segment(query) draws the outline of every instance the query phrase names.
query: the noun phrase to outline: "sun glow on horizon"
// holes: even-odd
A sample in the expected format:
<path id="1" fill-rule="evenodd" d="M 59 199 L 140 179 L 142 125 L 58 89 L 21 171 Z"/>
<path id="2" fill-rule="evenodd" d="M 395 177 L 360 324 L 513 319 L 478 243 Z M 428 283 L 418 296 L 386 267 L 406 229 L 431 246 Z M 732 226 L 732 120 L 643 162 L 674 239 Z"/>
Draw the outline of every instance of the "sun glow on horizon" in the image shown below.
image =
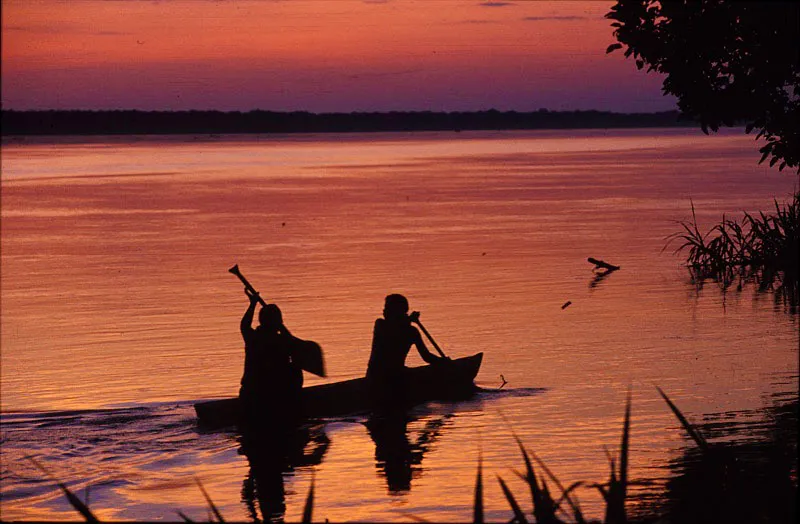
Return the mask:
<path id="1" fill-rule="evenodd" d="M 608 21 L 603 18 L 610 4 L 603 2 L 365 2 L 361 1 L 225 2 L 173 0 L 165 3 L 85 0 L 72 2 L 5 0 L 3 6 L 2 88 L 5 109 L 111 108 L 248 110 L 253 108 L 322 111 L 385 110 L 575 109 L 648 110 L 670 109 L 675 105 L 659 93 L 660 79 L 639 72 L 618 55 L 605 55 L 605 49 L 613 39 Z"/>

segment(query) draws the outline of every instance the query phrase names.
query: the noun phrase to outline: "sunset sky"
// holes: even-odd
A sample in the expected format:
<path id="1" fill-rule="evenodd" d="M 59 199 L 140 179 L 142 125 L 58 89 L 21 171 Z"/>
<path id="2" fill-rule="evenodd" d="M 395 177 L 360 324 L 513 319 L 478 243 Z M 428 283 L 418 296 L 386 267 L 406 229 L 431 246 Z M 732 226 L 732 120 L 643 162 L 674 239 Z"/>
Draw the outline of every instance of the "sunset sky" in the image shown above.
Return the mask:
<path id="1" fill-rule="evenodd" d="M 368 111 L 409 110 L 454 111 L 495 109 L 525 111 L 543 108 L 554 110 L 590 109 L 635 112 L 675 109 L 674 99 L 661 95 L 661 78 L 638 70 L 618 52 L 607 56 L 604 50 L 614 41 L 609 20 L 603 18 L 613 1 L 533 1 L 367 0 L 70 0 L 2 0 L 2 105 L 4 109 L 118 109 L 180 110 L 191 109 L 245 110 Z"/>

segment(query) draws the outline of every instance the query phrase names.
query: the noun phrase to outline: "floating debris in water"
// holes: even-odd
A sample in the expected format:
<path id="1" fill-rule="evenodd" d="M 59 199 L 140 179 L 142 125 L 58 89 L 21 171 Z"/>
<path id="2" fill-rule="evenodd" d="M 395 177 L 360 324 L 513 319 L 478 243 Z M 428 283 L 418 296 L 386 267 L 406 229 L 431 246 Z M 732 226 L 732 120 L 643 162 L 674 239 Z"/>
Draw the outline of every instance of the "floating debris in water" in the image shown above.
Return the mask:
<path id="1" fill-rule="evenodd" d="M 593 269 L 598 269 L 602 268 L 607 270 L 609 272 L 619 270 L 620 266 L 613 265 L 602 260 L 599 260 L 592 257 L 588 257 L 587 261 L 597 266 Z"/>

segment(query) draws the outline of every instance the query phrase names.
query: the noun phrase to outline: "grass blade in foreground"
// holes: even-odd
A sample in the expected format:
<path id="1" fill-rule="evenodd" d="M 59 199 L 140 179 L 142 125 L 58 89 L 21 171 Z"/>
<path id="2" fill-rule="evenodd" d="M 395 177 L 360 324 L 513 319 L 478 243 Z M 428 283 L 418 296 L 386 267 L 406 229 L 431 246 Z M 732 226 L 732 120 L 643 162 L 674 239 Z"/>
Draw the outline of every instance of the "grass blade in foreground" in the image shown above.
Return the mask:
<path id="1" fill-rule="evenodd" d="M 571 508 L 572 508 L 576 523 L 581 524 L 586 523 L 576 498 L 573 498 L 570 494 L 571 490 L 565 488 L 557 478 L 541 459 L 536 454 L 532 452 L 531 455 L 538 465 L 544 470 L 547 475 L 562 492 L 562 497 L 566 499 Z"/>
<path id="2" fill-rule="evenodd" d="M 704 452 L 708 451 L 708 444 L 704 437 L 698 432 L 677 407 L 661 389 L 657 385 L 656 388 L 662 397 L 667 403 L 686 431 L 690 436 Z"/>
<path id="3" fill-rule="evenodd" d="M 544 479 L 542 479 L 540 487 L 536 478 L 535 473 L 531 464 L 527 453 L 520 439 L 512 428 L 511 431 L 522 452 L 526 465 L 527 477 L 518 473 L 519 476 L 529 484 L 532 493 L 534 508 L 534 515 L 539 523 L 544 524 L 548 522 L 560 522 L 555 514 L 559 509 L 559 504 L 554 504 Z M 530 453 L 533 458 L 562 492 L 562 499 L 566 499 L 572 510 L 577 524 L 583 524 L 585 521 L 576 499 L 570 496 L 571 490 L 565 490 L 561 483 L 538 456 L 532 452 Z M 509 427 L 512 426 L 502 413 L 500 415 Z M 548 519 L 547 515 L 552 515 L 552 520 Z M 542 520 L 537 512 L 541 512 Z M 548 508 L 539 510 L 539 507 Z M 533 479 L 532 483 L 527 479 Z M 536 502 L 541 499 L 540 503 Z"/>
<path id="4" fill-rule="evenodd" d="M 533 506 L 533 511 L 537 524 L 555 524 L 561 521 L 556 516 L 556 506 L 547 488 L 546 484 L 542 480 L 542 486 L 540 487 L 528 454 L 518 436 L 514 433 L 514 437 L 517 442 L 523 456 L 526 468 L 526 474 L 519 476 L 528 484 L 530 488 Z"/>
<path id="5" fill-rule="evenodd" d="M 501 477 L 497 476 L 497 478 L 506 497 L 514 513 L 514 517 L 513 521 L 519 524 L 528 524 L 524 514 L 512 493 L 505 483 Z"/>
<path id="6" fill-rule="evenodd" d="M 217 508 L 204 488 L 199 478 L 195 478 L 196 481 L 210 508 L 220 523 L 224 523 L 225 521 L 221 514 Z"/>
<path id="7" fill-rule="evenodd" d="M 314 474 L 312 470 L 311 485 L 309 491 L 305 504 L 303 512 L 302 521 L 304 523 L 311 523 L 312 519 L 314 496 Z"/>
<path id="8" fill-rule="evenodd" d="M 629 447 L 631 400 L 631 393 L 629 388 L 627 395 L 623 426 L 623 433 L 620 447 L 619 468 L 619 479 L 616 478 L 615 473 L 614 462 L 611 460 L 611 473 L 608 485 L 607 492 L 598 487 L 605 498 L 606 502 L 606 509 L 605 524 L 625 524 L 627 520 L 625 505 L 628 484 L 627 477 L 627 471 Z"/>
<path id="9" fill-rule="evenodd" d="M 576 481 L 571 484 L 563 493 L 560 499 L 555 503 L 555 508 L 557 512 L 560 507 L 562 502 L 570 499 L 570 495 L 575 489 L 584 485 L 585 483 L 582 481 Z M 584 521 L 579 511 L 576 514 L 576 522 L 583 524 Z"/>
<path id="10" fill-rule="evenodd" d="M 81 514 L 87 522 L 97 523 L 99 521 L 84 502 L 83 502 L 62 483 L 58 481 L 39 463 L 31 456 L 25 457 L 47 476 L 51 478 L 62 491 L 73 508 Z"/>
<path id="11" fill-rule="evenodd" d="M 474 498 L 473 519 L 473 524 L 484 524 L 483 492 L 482 469 L 482 456 L 480 453 L 475 488 Z"/>

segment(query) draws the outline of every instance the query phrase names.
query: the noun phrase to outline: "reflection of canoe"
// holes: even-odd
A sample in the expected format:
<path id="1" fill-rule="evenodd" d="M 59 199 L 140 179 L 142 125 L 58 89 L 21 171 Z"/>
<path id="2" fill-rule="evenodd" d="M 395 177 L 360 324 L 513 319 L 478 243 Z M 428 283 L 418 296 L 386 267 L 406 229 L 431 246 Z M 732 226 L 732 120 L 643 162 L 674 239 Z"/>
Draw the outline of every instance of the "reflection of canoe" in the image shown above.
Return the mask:
<path id="1" fill-rule="evenodd" d="M 482 361 L 483 353 L 479 353 L 472 356 L 456 359 L 443 364 L 406 368 L 408 376 L 410 401 L 415 404 L 433 400 L 448 400 L 468 397 L 475 390 L 474 379 L 478 372 Z M 307 387 L 303 389 L 303 402 L 306 416 L 314 418 L 336 416 L 369 410 L 371 397 L 368 392 L 365 377 L 344 381 Z M 206 426 L 217 427 L 233 425 L 238 421 L 240 410 L 238 397 L 195 403 L 195 409 L 200 423 Z"/>

